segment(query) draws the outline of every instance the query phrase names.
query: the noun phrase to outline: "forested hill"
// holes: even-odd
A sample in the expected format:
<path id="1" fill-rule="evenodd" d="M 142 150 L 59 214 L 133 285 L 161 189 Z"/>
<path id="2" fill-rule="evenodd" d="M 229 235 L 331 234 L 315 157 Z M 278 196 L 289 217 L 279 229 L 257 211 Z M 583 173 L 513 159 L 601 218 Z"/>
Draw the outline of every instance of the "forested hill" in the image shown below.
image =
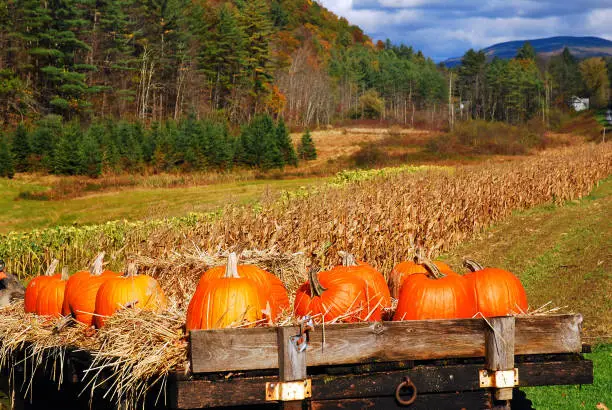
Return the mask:
<path id="1" fill-rule="evenodd" d="M 444 81 L 432 61 L 406 47 L 394 47 L 380 43 L 375 46 L 362 30 L 310 0 L 25 0 L 0 0 L 0 125 L 7 127 L 23 121 L 32 123 L 49 115 L 58 115 L 67 120 L 91 121 L 96 118 L 118 118 L 149 123 L 188 116 L 221 118 L 239 124 L 249 121 L 255 113 L 266 113 L 275 117 L 282 116 L 292 124 L 306 125 L 327 122 L 333 116 L 368 115 L 360 100 L 368 89 L 375 91 L 366 96 L 376 110 L 384 97 L 390 112 L 411 103 L 423 104 L 442 98 Z"/>
<path id="2" fill-rule="evenodd" d="M 523 45 L 527 41 L 532 45 L 536 53 L 542 57 L 547 58 L 561 54 L 566 47 L 576 57 L 580 59 L 584 59 L 592 57 L 612 57 L 612 41 L 596 37 L 585 37 L 559 36 L 555 37 L 530 40 L 513 41 L 495 44 L 482 50 L 490 61 L 496 57 L 504 59 L 510 59 L 515 57 L 518 51 Z M 447 67 L 452 67 L 461 64 L 462 56 L 445 60 L 444 63 Z"/>

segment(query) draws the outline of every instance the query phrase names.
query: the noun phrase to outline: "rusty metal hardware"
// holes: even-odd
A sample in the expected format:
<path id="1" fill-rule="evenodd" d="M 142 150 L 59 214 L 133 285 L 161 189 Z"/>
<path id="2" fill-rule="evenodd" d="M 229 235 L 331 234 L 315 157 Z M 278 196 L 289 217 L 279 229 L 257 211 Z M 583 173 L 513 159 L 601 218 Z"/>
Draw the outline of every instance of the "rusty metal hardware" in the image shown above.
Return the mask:
<path id="1" fill-rule="evenodd" d="M 396 387 L 395 397 L 398 403 L 403 406 L 408 406 L 412 404 L 416 401 L 417 397 L 417 388 L 407 375 L 402 382 Z M 401 391 L 404 389 L 412 389 L 412 396 L 407 400 L 401 399 Z"/>
<path id="2" fill-rule="evenodd" d="M 312 397 L 312 386 L 311 379 L 306 379 L 306 380 L 287 382 L 266 382 L 266 401 L 300 401 Z"/>
<path id="3" fill-rule="evenodd" d="M 298 352 L 303 353 L 307 348 L 310 340 L 309 333 L 310 331 L 314 330 L 314 324 L 313 320 L 311 316 L 304 316 L 300 321 L 300 333 L 297 335 L 290 338 L 291 343 L 295 346 Z"/>
<path id="4" fill-rule="evenodd" d="M 512 388 L 519 385 L 519 378 L 518 369 L 516 368 L 513 370 L 500 371 L 480 370 L 479 373 L 480 388 Z"/>

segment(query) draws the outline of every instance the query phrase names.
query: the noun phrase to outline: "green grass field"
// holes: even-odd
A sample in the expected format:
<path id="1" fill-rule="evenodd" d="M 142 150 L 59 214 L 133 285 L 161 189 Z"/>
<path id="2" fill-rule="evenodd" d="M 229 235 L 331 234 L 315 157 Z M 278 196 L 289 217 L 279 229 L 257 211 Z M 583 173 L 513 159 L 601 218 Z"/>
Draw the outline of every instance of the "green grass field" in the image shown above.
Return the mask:
<path id="1" fill-rule="evenodd" d="M 470 257 L 490 266 L 497 266 L 511 270 L 519 276 L 526 288 L 531 307 L 538 307 L 548 302 L 555 307 L 567 306 L 567 311 L 580 312 L 584 317 L 584 342 L 594 344 L 593 353 L 585 355 L 594 362 L 595 381 L 591 386 L 558 386 L 529 388 L 525 390 L 535 409 L 548 410 L 596 409 L 600 402 L 612 408 L 612 311 L 612 218 L 612 177 L 600 183 L 589 196 L 561 207 L 547 205 L 516 213 L 505 221 L 484 231 L 479 237 L 457 248 L 450 254 L 441 258 L 458 267 L 463 257 Z"/>
<path id="2" fill-rule="evenodd" d="M 19 180 L 0 179 L 0 215 L 0 234 L 12 231 L 21 231 L 62 225 L 102 223 L 111 220 L 138 220 L 186 215 L 191 212 L 206 212 L 218 209 L 229 203 L 246 204 L 258 201 L 266 194 L 285 190 L 293 190 L 326 182 L 330 178 L 302 178 L 281 180 L 258 180 L 190 187 L 142 189 L 128 189 L 112 192 L 96 194 L 79 198 L 59 201 L 15 200 L 20 192 L 45 190 L 44 186 L 34 184 Z"/>

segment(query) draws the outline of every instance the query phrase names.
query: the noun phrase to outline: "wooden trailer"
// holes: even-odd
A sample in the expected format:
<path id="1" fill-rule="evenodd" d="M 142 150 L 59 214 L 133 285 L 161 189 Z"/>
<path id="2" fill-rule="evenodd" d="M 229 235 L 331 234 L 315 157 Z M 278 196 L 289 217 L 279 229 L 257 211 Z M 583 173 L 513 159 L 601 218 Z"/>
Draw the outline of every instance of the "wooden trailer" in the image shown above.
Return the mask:
<path id="1" fill-rule="evenodd" d="M 392 409 L 531 409 L 530 402 L 518 388 L 529 386 L 591 384 L 593 380 L 593 363 L 582 356 L 585 349 L 581 342 L 581 315 L 548 315 L 456 320 L 442 320 L 316 325 L 306 322 L 300 326 L 196 331 L 190 334 L 189 353 L 190 371 L 172 374 L 161 396 L 159 385 L 151 388 L 152 398 L 166 397 L 165 404 L 149 402 L 144 409 L 254 408 L 269 409 L 358 409 L 369 408 Z M 87 352 L 75 351 L 62 355 L 63 382 L 61 391 L 43 372 L 34 380 L 20 385 L 30 388 L 24 400 L 16 400 L 17 409 L 115 409 L 115 405 L 100 397 L 91 397 L 82 391 L 88 380 L 81 375 L 90 364 Z M 26 366 L 12 370 L 18 379 L 27 380 L 31 377 Z M 56 371 L 59 366 L 43 366 L 47 371 Z M 112 385 L 112 375 L 108 379 Z"/>
<path id="2" fill-rule="evenodd" d="M 444 320 L 318 325 L 307 323 L 293 327 L 209 330 L 192 332 L 190 336 L 190 356 L 191 372 L 189 376 L 176 376 L 171 385 L 171 407 L 175 409 L 213 408 L 235 406 L 294 409 L 361 409 L 365 408 L 452 409 L 529 409 L 532 405 L 518 388 L 528 386 L 592 384 L 593 379 L 593 364 L 582 356 L 581 329 L 582 317 L 578 315 L 547 315 L 458 320 Z"/>

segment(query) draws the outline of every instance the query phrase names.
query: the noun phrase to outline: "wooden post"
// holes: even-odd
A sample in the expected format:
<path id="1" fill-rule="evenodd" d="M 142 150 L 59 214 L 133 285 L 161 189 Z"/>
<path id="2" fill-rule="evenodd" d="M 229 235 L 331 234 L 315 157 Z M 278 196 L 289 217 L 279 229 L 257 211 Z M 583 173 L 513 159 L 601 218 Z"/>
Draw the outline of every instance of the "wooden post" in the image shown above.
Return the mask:
<path id="1" fill-rule="evenodd" d="M 489 371 L 514 370 L 515 336 L 515 316 L 509 316 L 507 317 L 497 317 L 486 319 L 491 326 L 487 326 L 485 333 L 485 366 Z M 493 403 L 492 408 L 497 410 L 510 409 L 510 400 L 512 400 L 512 388 L 501 388 L 492 390 L 492 400 L 496 400 L 500 402 L 499 404 Z"/>
<path id="2" fill-rule="evenodd" d="M 281 327 L 277 328 L 278 352 L 280 382 L 287 382 L 303 380 L 307 379 L 306 352 L 299 352 L 296 345 L 292 340 L 292 337 L 297 336 L 299 332 L 299 328 L 293 327 Z M 280 408 L 286 410 L 300 410 L 304 407 L 302 401 L 281 402 Z"/>

